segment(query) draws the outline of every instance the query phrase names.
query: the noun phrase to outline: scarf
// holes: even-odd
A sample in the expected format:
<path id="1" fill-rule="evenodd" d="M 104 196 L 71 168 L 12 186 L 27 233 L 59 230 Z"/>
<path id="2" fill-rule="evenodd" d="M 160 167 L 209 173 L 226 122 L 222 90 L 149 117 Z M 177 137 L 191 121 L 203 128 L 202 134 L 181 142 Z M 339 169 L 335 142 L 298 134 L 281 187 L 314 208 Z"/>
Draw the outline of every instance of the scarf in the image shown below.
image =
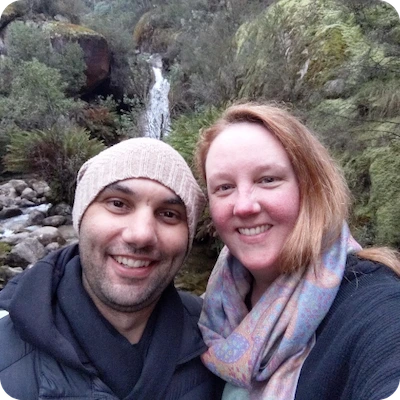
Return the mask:
<path id="1" fill-rule="evenodd" d="M 205 342 L 210 349 L 202 356 L 203 363 L 214 373 L 233 385 L 244 389 L 237 389 L 234 399 L 293 400 L 301 368 L 315 342 L 315 331 L 327 313 L 337 293 L 343 276 L 348 253 L 361 249 L 350 233 L 346 223 L 337 241 L 322 255 L 319 265 L 306 268 L 296 273 L 280 275 L 268 288 L 249 313 L 245 300 L 251 289 L 252 276 L 249 272 L 225 247 L 221 252 L 208 283 L 199 324 Z"/>

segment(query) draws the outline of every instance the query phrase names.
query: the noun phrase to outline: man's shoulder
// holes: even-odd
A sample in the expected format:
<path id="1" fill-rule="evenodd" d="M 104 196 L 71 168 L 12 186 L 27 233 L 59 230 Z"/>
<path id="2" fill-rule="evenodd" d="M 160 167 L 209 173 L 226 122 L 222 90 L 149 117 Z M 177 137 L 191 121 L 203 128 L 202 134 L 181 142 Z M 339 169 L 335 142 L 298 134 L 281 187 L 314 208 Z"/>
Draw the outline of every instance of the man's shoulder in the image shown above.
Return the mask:
<path id="1" fill-rule="evenodd" d="M 180 297 L 185 308 L 188 312 L 190 316 L 195 317 L 199 317 L 202 308 L 203 300 L 203 299 L 198 296 L 195 295 L 188 292 L 180 291 L 178 291 Z"/>

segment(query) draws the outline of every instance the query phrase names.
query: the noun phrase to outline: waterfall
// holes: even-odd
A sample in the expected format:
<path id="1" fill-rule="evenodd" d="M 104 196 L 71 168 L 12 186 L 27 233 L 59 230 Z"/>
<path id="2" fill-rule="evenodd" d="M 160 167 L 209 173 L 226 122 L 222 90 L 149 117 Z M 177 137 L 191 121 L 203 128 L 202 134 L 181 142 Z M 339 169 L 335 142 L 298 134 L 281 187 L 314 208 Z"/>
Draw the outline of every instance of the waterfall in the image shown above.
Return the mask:
<path id="1" fill-rule="evenodd" d="M 170 89 L 170 83 L 162 75 L 162 60 L 160 55 L 154 55 L 150 57 L 149 62 L 152 67 L 154 78 L 154 84 L 149 93 L 149 101 L 146 112 L 146 121 L 145 136 L 153 138 L 162 139 L 168 135 L 170 127 L 170 120 L 168 94 Z"/>

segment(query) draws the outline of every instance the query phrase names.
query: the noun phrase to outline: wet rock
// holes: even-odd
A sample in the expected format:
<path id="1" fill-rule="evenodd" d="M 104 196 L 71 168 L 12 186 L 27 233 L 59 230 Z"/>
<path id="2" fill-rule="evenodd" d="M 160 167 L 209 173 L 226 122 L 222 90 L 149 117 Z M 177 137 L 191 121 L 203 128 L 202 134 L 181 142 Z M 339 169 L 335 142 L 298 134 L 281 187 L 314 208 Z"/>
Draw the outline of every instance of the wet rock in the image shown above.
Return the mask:
<path id="1" fill-rule="evenodd" d="M 65 240 L 56 227 L 47 226 L 36 229 L 30 236 L 30 237 L 37 238 L 43 246 L 45 246 L 52 242 L 56 242 L 60 244 L 65 244 Z"/>
<path id="2" fill-rule="evenodd" d="M 2 238 L 1 241 L 1 242 L 6 243 L 10 245 L 15 245 L 21 242 L 30 236 L 30 232 L 23 232 L 15 233 L 7 237 Z"/>
<path id="3" fill-rule="evenodd" d="M 27 226 L 33 225 L 37 225 L 42 224 L 42 223 L 45 218 L 45 214 L 42 212 L 38 210 L 33 210 L 29 215 L 28 219 L 26 223 Z"/>
<path id="4" fill-rule="evenodd" d="M 19 207 L 15 206 L 12 205 L 12 206 L 4 208 L 0 211 L 0 220 L 6 219 L 17 216 L 21 215 L 22 213 L 21 209 Z"/>
<path id="5" fill-rule="evenodd" d="M 49 209 L 48 213 L 50 216 L 57 215 L 66 216 L 70 216 L 72 212 L 72 208 L 71 206 L 67 204 L 62 202 L 53 206 Z"/>
<path id="6" fill-rule="evenodd" d="M 24 269 L 28 267 L 29 264 L 33 264 L 46 255 L 46 251 L 42 243 L 37 238 L 33 237 L 29 237 L 15 246 L 14 246 L 10 252 L 6 257 L 6 263 L 12 267 L 20 267 Z"/>
<path id="7" fill-rule="evenodd" d="M 47 217 L 43 219 L 42 224 L 43 226 L 47 226 L 58 227 L 62 225 L 66 222 L 66 217 L 61 215 L 55 215 L 53 216 Z"/>
<path id="8" fill-rule="evenodd" d="M 0 278 L 7 280 L 11 279 L 15 276 L 23 272 L 23 269 L 21 267 L 17 267 L 13 268 L 7 265 L 3 266 L 0 266 Z"/>

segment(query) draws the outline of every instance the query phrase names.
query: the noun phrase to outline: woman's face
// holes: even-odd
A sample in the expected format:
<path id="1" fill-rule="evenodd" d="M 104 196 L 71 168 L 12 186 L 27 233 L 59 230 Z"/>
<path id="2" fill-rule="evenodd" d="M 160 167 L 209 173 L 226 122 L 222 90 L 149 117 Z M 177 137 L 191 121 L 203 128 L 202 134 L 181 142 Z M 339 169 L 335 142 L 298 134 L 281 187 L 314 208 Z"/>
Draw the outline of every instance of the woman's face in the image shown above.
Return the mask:
<path id="1" fill-rule="evenodd" d="M 267 129 L 257 124 L 244 122 L 234 124 L 223 130 L 212 142 L 206 160 L 205 167 L 211 215 L 218 233 L 231 252 L 253 275 L 257 282 L 271 283 L 279 274 L 278 257 L 285 241 L 295 225 L 299 212 L 299 189 L 296 177 L 288 156 L 281 143 Z"/>

